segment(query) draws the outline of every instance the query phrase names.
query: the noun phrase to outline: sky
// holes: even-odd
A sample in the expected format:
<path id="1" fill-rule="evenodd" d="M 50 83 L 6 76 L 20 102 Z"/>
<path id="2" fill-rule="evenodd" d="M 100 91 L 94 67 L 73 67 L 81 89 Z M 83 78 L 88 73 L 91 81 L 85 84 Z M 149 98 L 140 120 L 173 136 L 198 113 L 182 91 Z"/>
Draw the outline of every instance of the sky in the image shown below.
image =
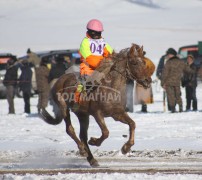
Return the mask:
<path id="1" fill-rule="evenodd" d="M 131 46 L 131 42 L 143 45 L 148 57 L 151 58 L 156 65 L 160 57 L 170 47 L 178 48 L 183 45 L 196 44 L 202 36 L 202 23 L 198 22 L 202 15 L 202 1 L 198 0 L 155 0 L 151 1 L 123 0 L 104 0 L 100 1 L 90 0 L 1 0 L 0 5 L 1 9 L 0 14 L 0 52 L 10 52 L 19 56 L 24 55 L 28 47 L 35 51 L 39 51 L 55 49 L 64 49 L 79 48 L 80 42 L 85 36 L 87 22 L 92 18 L 96 18 L 102 21 L 104 26 L 103 36 L 110 45 L 117 51 Z M 146 168 L 150 168 L 155 166 L 162 167 L 170 164 L 174 166 L 196 168 L 202 167 L 202 158 L 200 153 L 202 146 L 202 123 L 201 119 L 202 103 L 201 85 L 198 86 L 197 92 L 199 112 L 185 112 L 172 114 L 168 112 L 163 113 L 162 90 L 155 82 L 153 86 L 154 100 L 154 104 L 148 105 L 148 109 L 149 113 L 145 114 L 140 113 L 141 106 L 134 106 L 134 113 L 129 114 L 135 121 L 137 126 L 135 138 L 136 142 L 132 149 L 135 153 L 134 159 L 128 155 L 123 156 L 119 151 L 126 139 L 122 135 L 128 135 L 128 127 L 114 121 L 110 118 L 106 118 L 106 123 L 110 131 L 110 136 L 99 148 L 95 147 L 91 147 L 93 153 L 99 160 L 101 166 L 120 167 L 120 159 L 127 161 L 132 160 L 133 167 L 138 166 L 140 162 L 146 162 Z M 1 105 L 0 114 L 0 164 L 0 170 L 11 170 L 27 168 L 38 168 L 45 167 L 54 169 L 58 167 L 69 168 L 70 166 L 84 168 L 91 168 L 86 161 L 77 156 L 77 148 L 74 142 L 66 135 L 65 130 L 64 122 L 57 126 L 50 126 L 38 118 L 36 104 L 37 106 L 37 97 L 31 98 L 31 115 L 22 114 L 24 106 L 22 98 L 15 98 L 16 115 L 8 115 L 8 108 L 6 100 L 0 100 Z M 136 173 L 130 174 L 116 173 L 110 174 L 106 173 L 102 174 L 62 174 L 60 173 L 52 176 L 48 175 L 25 174 L 24 176 L 15 174 L 0 175 L 0 178 L 15 179 L 57 179 L 122 179 L 128 180 L 135 179 L 202 179 L 202 175 L 188 174 L 140 174 Z M 99 129 L 92 116 L 90 120 L 89 137 L 98 135 Z M 79 125 L 74 114 L 71 114 L 73 121 L 77 134 Z M 183 106 L 185 109 L 185 92 L 182 88 Z M 48 105 L 48 111 L 52 112 L 52 107 Z M 148 153 L 153 158 L 148 160 Z M 180 161 L 176 161 L 175 157 L 179 157 Z M 118 165 L 113 159 L 118 159 Z"/>
<path id="2" fill-rule="evenodd" d="M 153 0 L 151 5 L 144 5 L 150 1 L 143 0 L 143 4 L 137 3 L 138 0 L 104 0 L 100 1 L 88 0 L 45 0 L 41 1 L 37 0 L 1 0 L 0 3 L 1 10 L 0 15 L 0 28 L 0 52 L 10 52 L 19 56 L 25 55 L 26 51 L 28 47 L 35 51 L 39 51 L 55 49 L 64 49 L 79 48 L 81 42 L 85 35 L 87 22 L 91 19 L 96 18 L 102 21 L 104 26 L 103 36 L 110 45 L 117 51 L 131 46 L 132 43 L 143 45 L 148 57 L 152 59 L 157 64 L 159 59 L 169 47 L 178 48 L 184 45 L 197 44 L 202 34 L 202 25 L 198 20 L 202 15 L 202 4 L 200 0 Z"/>

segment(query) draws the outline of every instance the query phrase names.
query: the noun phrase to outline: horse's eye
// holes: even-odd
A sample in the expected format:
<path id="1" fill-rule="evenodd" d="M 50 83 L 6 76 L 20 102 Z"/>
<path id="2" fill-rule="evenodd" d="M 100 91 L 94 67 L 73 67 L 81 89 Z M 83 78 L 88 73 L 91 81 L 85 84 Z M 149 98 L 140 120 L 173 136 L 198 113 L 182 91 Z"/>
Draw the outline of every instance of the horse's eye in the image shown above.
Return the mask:
<path id="1" fill-rule="evenodd" d="M 135 61 L 132 59 L 129 60 L 132 65 L 136 65 L 137 63 L 137 61 Z"/>

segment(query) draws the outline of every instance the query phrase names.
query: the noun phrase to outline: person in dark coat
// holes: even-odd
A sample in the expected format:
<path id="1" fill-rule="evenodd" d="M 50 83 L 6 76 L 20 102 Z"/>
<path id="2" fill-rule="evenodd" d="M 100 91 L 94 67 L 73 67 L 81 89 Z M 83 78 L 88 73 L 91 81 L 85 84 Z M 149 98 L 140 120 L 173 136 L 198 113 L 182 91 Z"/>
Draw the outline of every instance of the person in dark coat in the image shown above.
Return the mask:
<path id="1" fill-rule="evenodd" d="M 197 99 L 196 95 L 197 79 L 197 68 L 195 64 L 194 63 L 194 57 L 192 55 L 188 55 L 187 59 L 187 63 L 189 66 L 194 72 L 195 73 L 184 73 L 182 80 L 182 86 L 185 87 L 186 97 L 186 111 L 190 111 L 191 109 L 191 102 L 192 104 L 193 111 L 197 111 Z"/>
<path id="2" fill-rule="evenodd" d="M 164 66 L 166 62 L 166 55 L 163 55 L 160 59 L 157 67 L 156 74 L 157 77 L 160 81 L 161 79 L 161 78 Z"/>
<path id="3" fill-rule="evenodd" d="M 24 108 L 24 112 L 29 114 L 31 112 L 30 109 L 30 105 L 31 89 L 32 72 L 32 71 L 29 65 L 30 64 L 26 61 L 27 60 L 23 61 L 20 67 L 21 71 L 21 74 L 19 80 L 19 85 L 21 92 L 22 90 L 24 102 L 25 104 Z"/>
<path id="4" fill-rule="evenodd" d="M 181 95 L 181 88 L 180 90 L 181 83 L 181 79 L 183 75 L 183 73 L 193 73 L 193 72 L 190 68 L 190 67 L 177 57 L 177 53 L 174 48 L 169 48 L 167 52 L 167 55 L 168 59 L 163 70 L 161 81 L 161 84 L 162 86 L 166 91 L 168 97 L 168 101 L 171 109 L 171 112 L 174 113 L 176 104 L 180 105 L 179 106 L 179 112 L 181 112 L 183 111 Z"/>
<path id="5" fill-rule="evenodd" d="M 161 82 L 162 73 L 165 65 L 168 59 L 167 60 L 166 52 L 165 55 L 161 56 L 161 57 L 158 64 L 156 72 L 156 76 Z M 168 96 L 166 95 L 166 91 L 164 89 L 163 93 L 163 97 L 167 97 L 167 108 L 168 110 L 172 110 L 171 109 L 168 102 Z M 169 49 L 173 49 L 172 48 L 168 48 L 167 52 Z M 165 99 L 164 100 L 165 102 Z"/>
<path id="6" fill-rule="evenodd" d="M 57 57 L 56 58 L 55 63 L 52 67 L 49 74 L 48 79 L 49 84 L 50 82 L 50 87 L 54 86 L 53 85 L 59 77 L 63 75 L 67 69 L 67 66 L 65 66 L 65 61 L 64 57 L 60 56 L 59 56 Z"/>
<path id="7" fill-rule="evenodd" d="M 7 92 L 7 99 L 9 107 L 9 114 L 15 114 L 14 101 L 16 85 L 17 85 L 17 75 L 18 67 L 14 66 L 14 64 L 17 60 L 15 56 L 13 57 L 11 57 L 7 62 L 7 67 L 5 77 L 3 81 L 4 86 L 6 86 Z"/>
<path id="8" fill-rule="evenodd" d="M 36 76 L 38 91 L 38 102 L 37 109 L 38 107 L 38 112 L 39 114 L 42 108 L 46 108 L 48 104 L 49 94 L 49 88 L 50 90 L 48 80 L 50 70 L 49 70 L 47 66 L 48 62 L 48 60 L 47 59 L 43 59 L 40 64 L 40 68 L 39 66 L 36 70 Z"/>
<path id="9" fill-rule="evenodd" d="M 64 57 L 59 56 L 59 57 L 56 58 L 55 63 L 52 67 L 49 74 L 49 82 L 50 82 L 54 79 L 58 78 L 64 74 L 65 74 L 66 69 L 67 69 L 65 65 L 65 62 Z"/>

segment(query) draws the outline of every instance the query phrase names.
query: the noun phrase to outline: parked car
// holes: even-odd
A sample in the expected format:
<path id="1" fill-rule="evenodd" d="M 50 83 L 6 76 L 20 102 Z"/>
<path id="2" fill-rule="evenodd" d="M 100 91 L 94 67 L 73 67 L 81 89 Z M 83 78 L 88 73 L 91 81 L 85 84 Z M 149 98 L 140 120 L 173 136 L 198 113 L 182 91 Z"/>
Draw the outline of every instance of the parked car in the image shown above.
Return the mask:
<path id="1" fill-rule="evenodd" d="M 198 68 L 198 81 L 202 81 L 202 42 L 199 42 L 197 46 L 197 44 L 193 45 L 189 45 L 180 47 L 178 51 L 178 54 L 180 58 L 184 61 L 186 61 L 188 55 L 190 55 L 190 54 L 194 56 L 194 62 L 195 64 Z"/>
<path id="2" fill-rule="evenodd" d="M 54 50 L 38 52 L 34 52 L 42 59 L 46 59 L 52 64 L 53 61 L 57 59 L 58 56 L 66 58 L 68 57 L 70 59 L 71 63 L 71 65 L 76 64 L 76 65 L 80 64 L 80 55 L 78 51 L 78 49 L 70 49 L 68 50 Z M 28 58 L 27 54 L 26 56 L 21 57 L 18 59 L 26 59 Z"/>

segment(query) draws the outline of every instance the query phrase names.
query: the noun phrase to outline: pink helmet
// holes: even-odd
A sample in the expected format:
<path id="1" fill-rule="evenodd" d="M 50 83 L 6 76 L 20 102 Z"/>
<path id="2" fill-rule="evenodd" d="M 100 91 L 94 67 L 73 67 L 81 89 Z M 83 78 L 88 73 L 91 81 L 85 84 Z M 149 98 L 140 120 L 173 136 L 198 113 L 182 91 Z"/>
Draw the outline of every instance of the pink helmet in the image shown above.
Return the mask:
<path id="1" fill-rule="evenodd" d="M 104 31 L 103 27 L 102 22 L 96 19 L 93 19 L 89 21 L 87 25 L 87 29 L 93 30 L 99 32 L 100 32 Z"/>

